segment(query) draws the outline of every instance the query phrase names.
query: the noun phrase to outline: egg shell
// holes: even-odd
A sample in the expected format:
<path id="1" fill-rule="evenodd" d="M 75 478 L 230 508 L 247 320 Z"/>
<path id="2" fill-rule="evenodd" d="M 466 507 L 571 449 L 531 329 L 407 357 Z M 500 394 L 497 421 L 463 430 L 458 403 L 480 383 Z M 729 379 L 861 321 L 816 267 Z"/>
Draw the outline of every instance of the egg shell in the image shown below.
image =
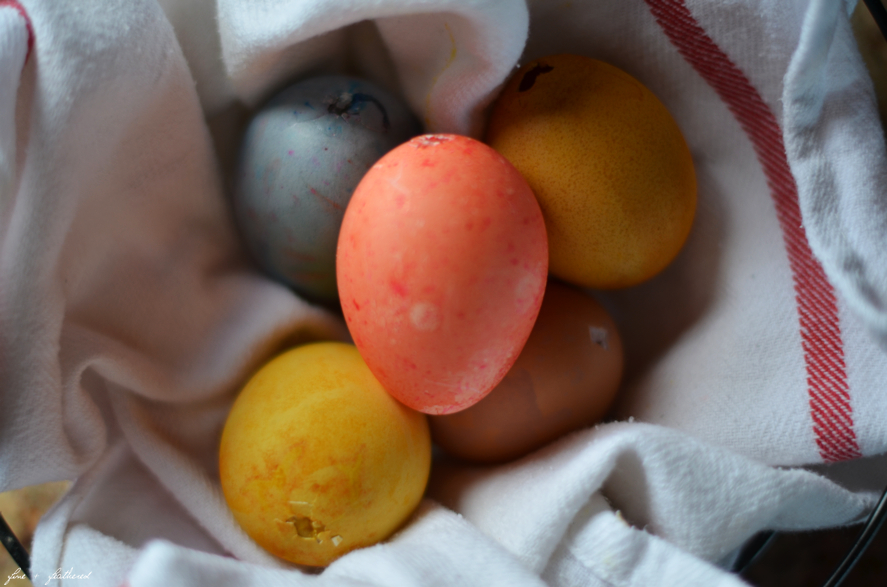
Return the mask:
<path id="1" fill-rule="evenodd" d="M 219 464 L 221 487 L 232 513 L 245 532 L 267 551 L 293 563 L 323 567 L 347 552 L 385 540 L 403 524 L 421 500 L 430 471 L 431 444 L 426 417 L 396 402 L 371 374 L 353 345 L 325 341 L 294 348 L 272 359 L 250 378 L 229 412 L 220 441 Z"/>
<path id="2" fill-rule="evenodd" d="M 528 181 L 542 207 L 549 238 L 551 273 L 568 282 L 595 290 L 634 286 L 658 274 L 673 261 L 688 237 L 695 217 L 697 189 L 693 158 L 679 126 L 656 95 L 629 74 L 609 64 L 581 55 L 560 54 L 529 61 L 508 81 L 491 109 L 484 141 L 508 158 Z"/>
<path id="3" fill-rule="evenodd" d="M 499 385 L 478 403 L 456 414 L 430 417 L 432 439 L 449 454 L 471 461 L 488 463 L 507 461 L 527 454 L 567 433 L 600 421 L 606 414 L 615 399 L 621 381 L 624 362 L 622 341 L 615 322 L 595 299 L 571 287 L 552 281 L 548 285 L 536 324 L 520 356 Z"/>
<path id="4" fill-rule="evenodd" d="M 370 368 L 389 393 L 412 408 L 430 414 L 453 413 L 477 402 L 498 383 L 517 357 L 530 332 L 541 303 L 547 277 L 547 240 L 541 211 L 527 183 L 503 157 L 481 142 L 459 135 L 423 135 L 389 152 L 367 173 L 359 185 L 346 212 L 339 241 L 337 267 L 342 310 L 355 343 Z"/>
<path id="5" fill-rule="evenodd" d="M 253 118 L 244 135 L 235 181 L 233 204 L 235 218 L 248 249 L 259 265 L 273 277 L 313 300 L 332 300 L 336 299 L 335 258 L 339 230 L 347 203 L 364 173 L 386 152 L 421 132 L 420 124 L 400 99 L 367 81 L 345 76 L 321 76 L 296 83 L 272 98 Z"/>

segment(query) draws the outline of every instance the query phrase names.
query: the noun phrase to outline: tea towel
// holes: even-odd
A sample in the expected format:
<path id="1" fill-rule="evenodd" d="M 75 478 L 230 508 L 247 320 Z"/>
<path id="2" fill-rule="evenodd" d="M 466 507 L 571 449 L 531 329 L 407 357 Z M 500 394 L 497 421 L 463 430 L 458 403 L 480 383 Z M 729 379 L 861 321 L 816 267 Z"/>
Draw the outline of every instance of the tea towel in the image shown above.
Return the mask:
<path id="1" fill-rule="evenodd" d="M 848 524 L 864 515 L 874 496 L 791 466 L 853 459 L 885 452 L 883 308 L 884 146 L 871 88 L 847 22 L 853 2 L 750 0 L 659 0 L 607 2 L 388 0 L 237 1 L 3 0 L 0 11 L 0 490 L 62 478 L 76 480 L 67 496 L 40 522 L 33 547 L 35 581 L 68 572 L 100 585 L 334 584 L 739 585 L 742 581 L 724 570 L 741 544 L 760 529 L 803 529 Z M 596 293 L 615 315 L 626 342 L 628 373 L 613 422 L 574 434 L 516 463 L 482 469 L 436 458 L 426 501 L 400 533 L 384 544 L 349 554 L 318 574 L 273 560 L 240 531 L 220 495 L 215 450 L 228 407 L 247 375 L 278 349 L 312 339 L 348 339 L 343 324 L 334 314 L 309 304 L 257 273 L 242 250 L 226 204 L 226 179 L 244 116 L 286 82 L 321 71 L 355 71 L 401 93 L 430 131 L 482 135 L 485 109 L 515 65 L 554 52 L 575 52 L 612 62 L 648 85 L 672 112 L 691 146 L 699 182 L 699 211 L 687 248 L 661 276 L 632 290 Z"/>

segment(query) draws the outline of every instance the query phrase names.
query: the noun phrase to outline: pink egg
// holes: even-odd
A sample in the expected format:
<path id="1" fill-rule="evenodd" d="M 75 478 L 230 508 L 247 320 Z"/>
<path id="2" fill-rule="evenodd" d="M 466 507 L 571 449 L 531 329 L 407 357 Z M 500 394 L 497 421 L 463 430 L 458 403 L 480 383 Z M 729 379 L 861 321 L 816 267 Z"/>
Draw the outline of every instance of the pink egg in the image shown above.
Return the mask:
<path id="1" fill-rule="evenodd" d="M 540 308 L 547 278 L 548 248 L 543 218 L 538 203 L 523 177 L 498 152 L 471 138 L 455 135 L 425 135 L 413 139 L 389 152 L 369 170 L 358 186 L 345 213 L 338 244 L 337 275 L 341 304 L 350 332 L 367 365 L 390 394 L 408 406 L 428 414 L 454 413 L 479 401 L 504 377 L 525 344 Z"/>

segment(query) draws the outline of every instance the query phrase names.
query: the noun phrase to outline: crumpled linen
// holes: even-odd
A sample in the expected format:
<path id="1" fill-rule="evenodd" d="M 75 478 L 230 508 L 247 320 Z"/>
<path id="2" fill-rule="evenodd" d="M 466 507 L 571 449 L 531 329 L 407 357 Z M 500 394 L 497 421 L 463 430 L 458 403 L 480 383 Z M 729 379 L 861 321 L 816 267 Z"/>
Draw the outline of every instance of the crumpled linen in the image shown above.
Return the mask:
<path id="1" fill-rule="evenodd" d="M 812 472 L 781 468 L 885 453 L 883 317 L 884 276 L 884 145 L 871 88 L 846 20 L 853 3 L 752 1 L 563 2 L 404 0 L 283 2 L 92 0 L 75 3 L 22 0 L 0 4 L 0 449 L 0 490 L 57 479 L 75 479 L 69 494 L 40 521 L 33 548 L 33 570 L 44 577 L 60 568 L 90 574 L 91 585 L 362 584 L 740 585 L 741 580 L 725 571 L 740 544 L 761 529 L 796 530 L 858 522 L 873 502 L 869 488 L 850 491 Z M 689 142 L 699 179 L 699 212 L 688 245 L 667 271 L 638 288 L 595 294 L 612 310 L 626 342 L 628 371 L 615 422 L 577 433 L 513 464 L 483 469 L 437 459 L 424 505 L 391 541 L 347 555 L 318 575 L 284 564 L 258 548 L 236 525 L 220 494 L 215 450 L 228 407 L 247 374 L 281 348 L 313 339 L 348 339 L 342 321 L 258 274 L 242 251 L 227 208 L 226 182 L 244 116 L 286 81 L 324 70 L 354 71 L 402 94 L 429 131 L 481 135 L 485 108 L 518 62 L 563 50 L 606 60 L 636 76 L 668 105 Z"/>

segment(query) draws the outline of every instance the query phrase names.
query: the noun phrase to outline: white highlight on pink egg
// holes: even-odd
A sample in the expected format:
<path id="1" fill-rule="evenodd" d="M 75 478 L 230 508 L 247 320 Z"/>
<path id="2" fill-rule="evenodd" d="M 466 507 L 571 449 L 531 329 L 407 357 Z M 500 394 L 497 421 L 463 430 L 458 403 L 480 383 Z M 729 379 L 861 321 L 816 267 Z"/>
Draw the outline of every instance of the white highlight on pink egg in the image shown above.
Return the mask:
<path id="1" fill-rule="evenodd" d="M 426 302 L 420 302 L 413 305 L 410 310 L 410 321 L 414 328 L 421 331 L 429 332 L 437 329 L 440 324 L 440 314 L 438 308 L 433 304 Z"/>

